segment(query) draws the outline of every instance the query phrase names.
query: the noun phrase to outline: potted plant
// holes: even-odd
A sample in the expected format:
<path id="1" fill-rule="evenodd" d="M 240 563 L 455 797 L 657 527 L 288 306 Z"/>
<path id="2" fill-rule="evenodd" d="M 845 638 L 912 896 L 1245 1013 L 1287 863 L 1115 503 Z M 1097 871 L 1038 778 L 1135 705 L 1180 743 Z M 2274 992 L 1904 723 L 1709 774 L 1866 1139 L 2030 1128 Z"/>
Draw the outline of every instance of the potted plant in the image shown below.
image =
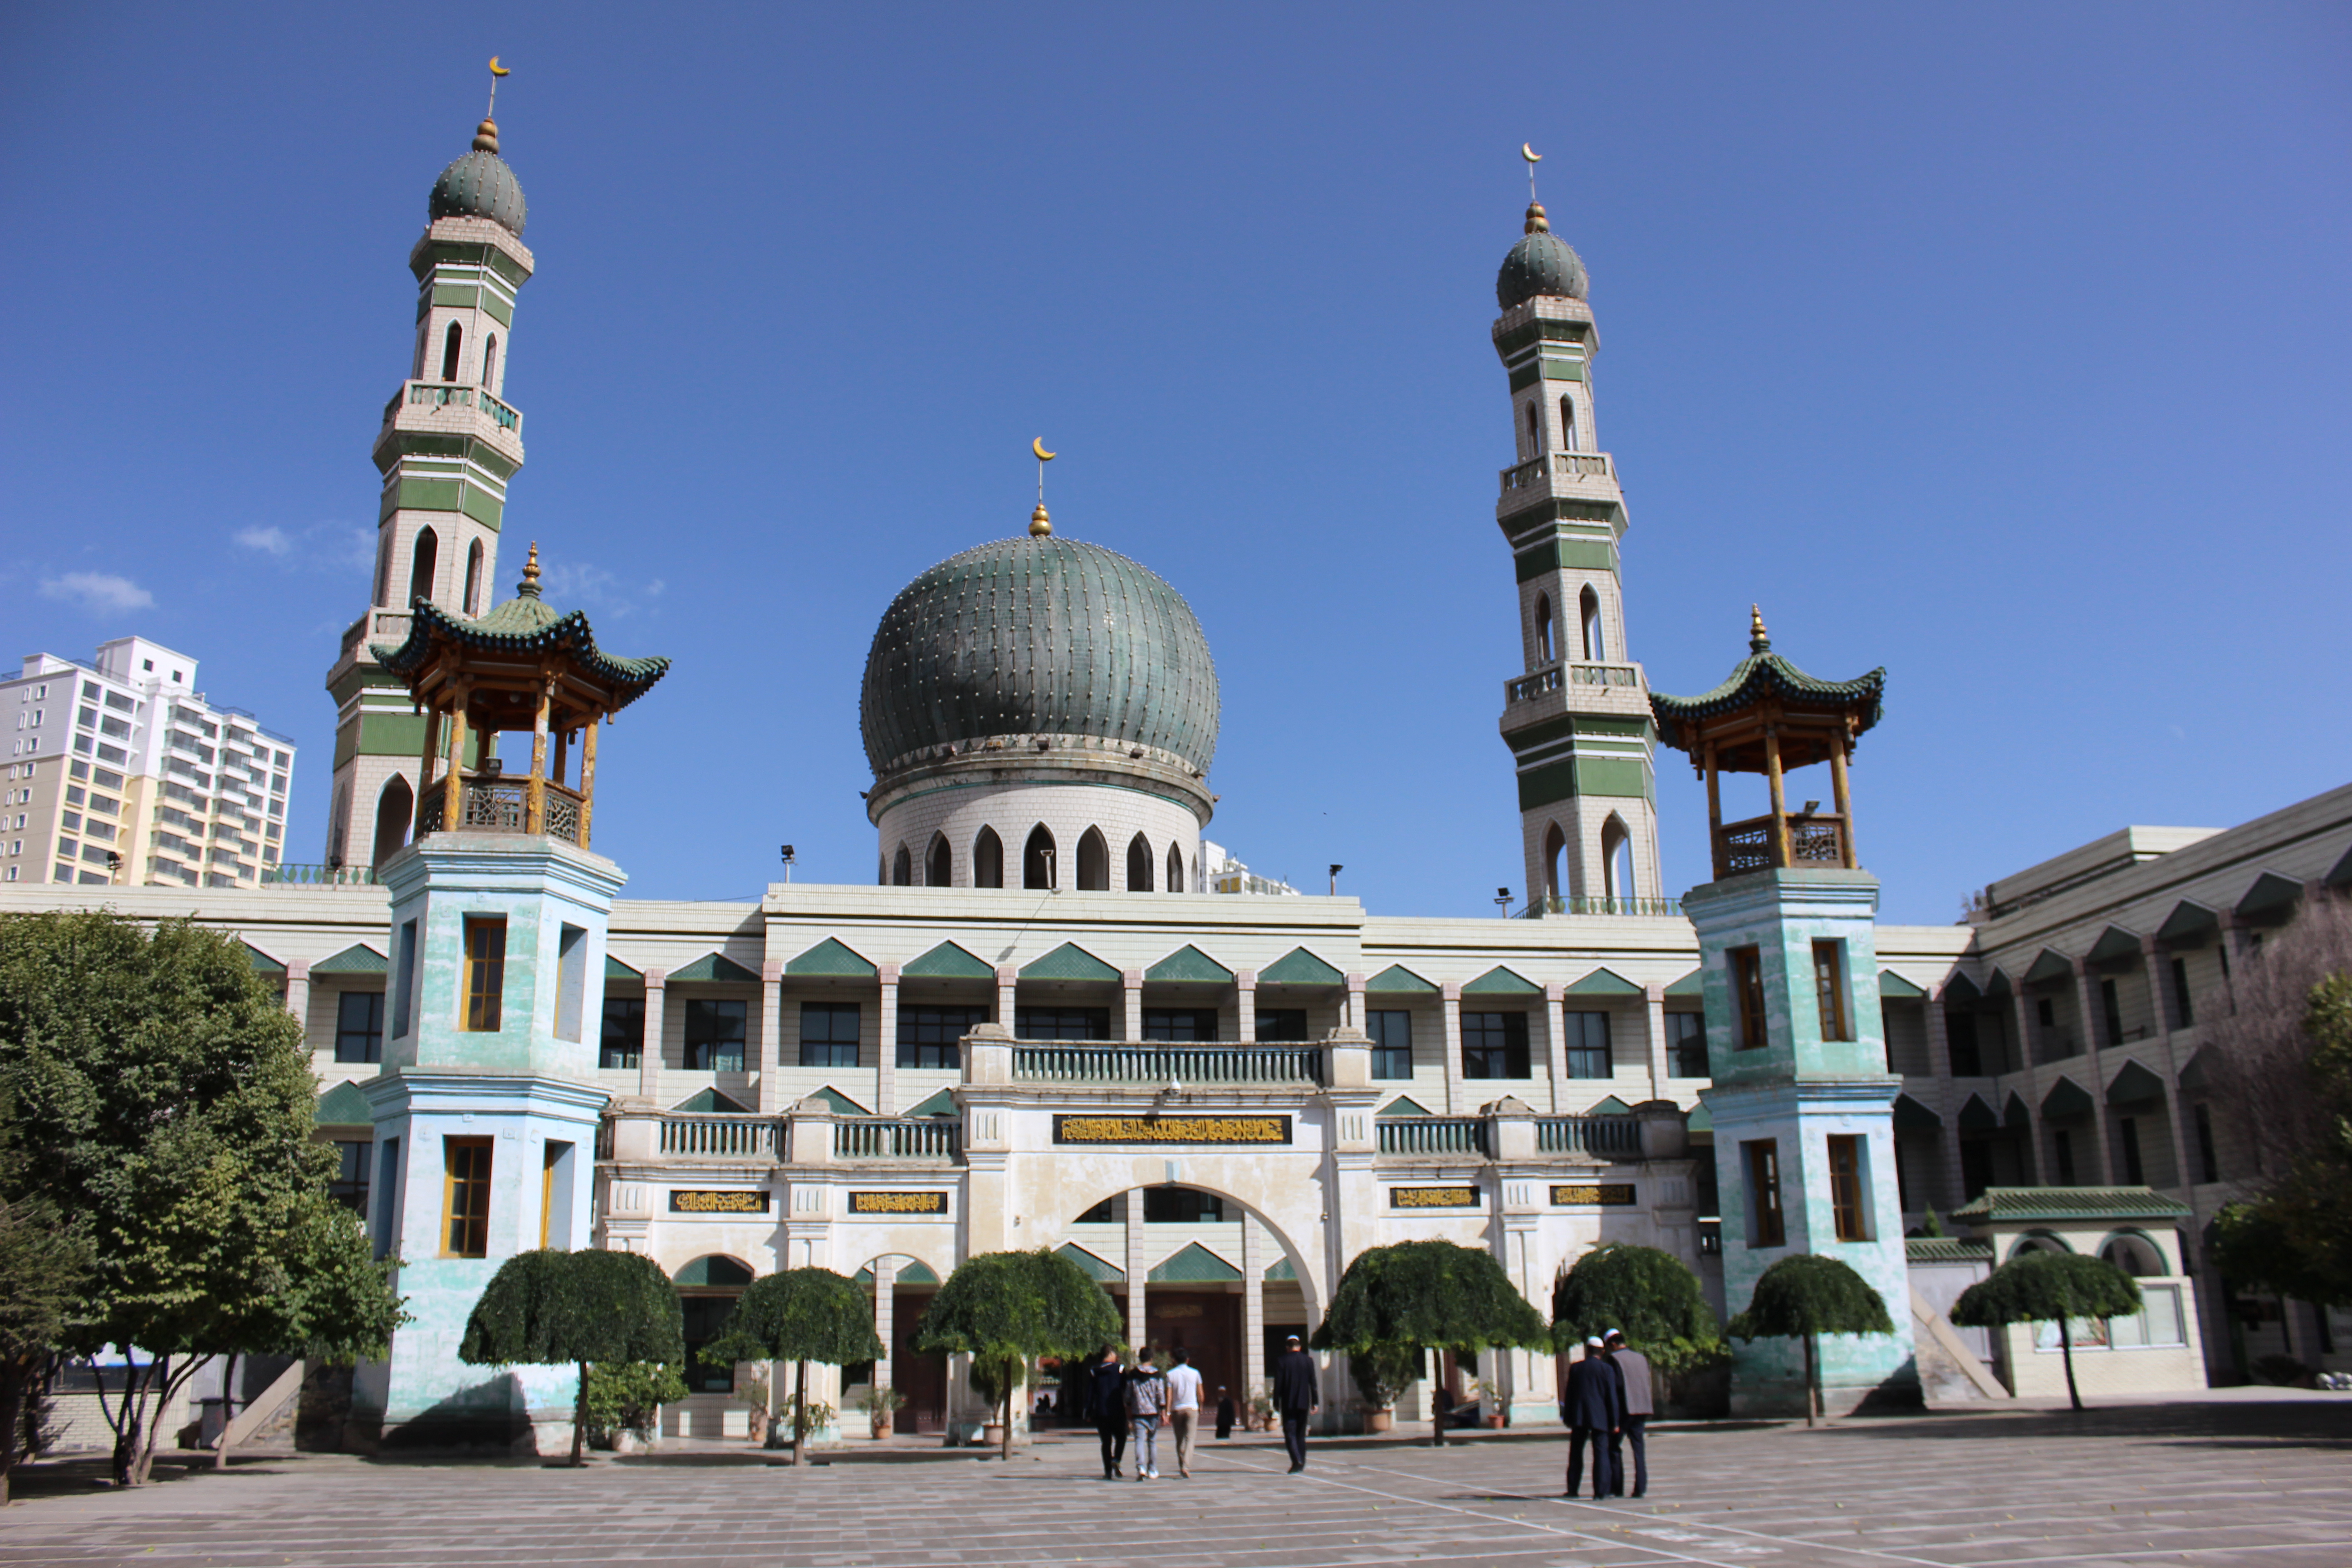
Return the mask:
<path id="1" fill-rule="evenodd" d="M 754 1444 L 764 1443 L 767 1428 L 772 1419 L 770 1384 L 765 1374 L 755 1373 L 738 1382 L 734 1395 L 735 1399 L 749 1407 L 749 1436 Z"/>
<path id="2" fill-rule="evenodd" d="M 869 1389 L 861 1402 L 868 1415 L 872 1436 L 880 1439 L 892 1436 L 894 1428 L 894 1413 L 907 1403 L 906 1398 L 889 1384 L 882 1384 Z"/>
<path id="3" fill-rule="evenodd" d="M 1349 1373 L 1360 1396 L 1366 1432 L 1385 1432 L 1392 1429 L 1394 1404 L 1419 1370 L 1422 1355 L 1416 1346 L 1381 1345 L 1349 1356 Z"/>
<path id="4" fill-rule="evenodd" d="M 1249 1399 L 1249 1420 L 1252 1430 L 1272 1431 L 1276 1424 L 1276 1406 L 1269 1387 L 1262 1385 Z"/>
<path id="5" fill-rule="evenodd" d="M 1473 1392 L 1486 1407 L 1484 1413 L 1484 1423 L 1489 1429 L 1502 1429 L 1507 1424 L 1507 1409 L 1502 1390 L 1498 1383 L 1485 1379 L 1474 1379 L 1470 1385 Z"/>

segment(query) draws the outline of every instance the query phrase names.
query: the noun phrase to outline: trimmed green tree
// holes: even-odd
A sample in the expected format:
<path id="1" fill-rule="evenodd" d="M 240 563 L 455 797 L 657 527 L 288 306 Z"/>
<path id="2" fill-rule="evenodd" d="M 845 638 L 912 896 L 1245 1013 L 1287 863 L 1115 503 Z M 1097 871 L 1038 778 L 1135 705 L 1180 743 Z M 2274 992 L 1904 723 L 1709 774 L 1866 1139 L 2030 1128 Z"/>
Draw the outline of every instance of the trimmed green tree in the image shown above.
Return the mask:
<path id="1" fill-rule="evenodd" d="M 83 1225 L 62 1215 L 52 1199 L 25 1190 L 26 1163 L 16 1142 L 12 1108 L 0 1097 L 0 1507 L 8 1503 L 9 1475 L 32 1441 L 26 1415 L 28 1394 L 64 1332 L 68 1316 L 89 1283 L 95 1254 Z"/>
<path id="2" fill-rule="evenodd" d="M 1564 1352 L 1612 1328 L 1622 1331 L 1660 1375 L 1670 1379 L 1721 1361 L 1729 1353 L 1717 1318 L 1706 1300 L 1699 1278 L 1678 1258 L 1655 1247 L 1606 1242 L 1587 1251 L 1557 1278 L 1552 1299 L 1554 1347 Z"/>
<path id="3" fill-rule="evenodd" d="M 1428 1350 L 1470 1354 L 1507 1347 L 1549 1351 L 1551 1338 L 1541 1315 L 1522 1297 L 1489 1252 L 1440 1240 L 1421 1240 L 1368 1248 L 1349 1263 L 1311 1341 L 1315 1349 L 1401 1359 L 1416 1367 Z M 1445 1443 L 1443 1415 L 1432 1408 L 1434 1443 Z"/>
<path id="4" fill-rule="evenodd" d="M 330 1197 L 334 1153 L 313 1137 L 316 1083 L 299 1026 L 236 939 L 180 920 L 144 926 L 101 910 L 0 915 L 0 1094 L 14 1103 L 24 1174 L 10 1198 L 42 1198 L 85 1226 L 93 1264 L 54 1338 L 55 1350 L 100 1360 L 110 1348 L 126 1361 L 119 1390 L 100 1371 L 100 1408 L 114 1432 L 113 1478 L 121 1486 L 142 1483 L 153 1461 L 153 1418 L 215 1355 L 277 1353 L 342 1362 L 381 1356 L 403 1315 L 389 1279 L 393 1260 L 376 1261 L 357 1215 Z M 0 1402 L 21 1405 L 25 1363 L 0 1356 Z"/>
<path id="5" fill-rule="evenodd" d="M 2265 946 L 2262 966 L 2245 966 L 2239 1014 L 2222 1023 L 2220 1043 L 2231 1069 L 2224 1102 L 2234 1101 L 2231 1117 L 2263 1147 L 2268 1172 L 2254 1182 L 2254 1196 L 2222 1209 L 2216 1225 L 2216 1258 L 2225 1277 L 2237 1285 L 2322 1304 L 2352 1304 L 2352 976 L 2338 971 L 2300 990 L 2294 984 L 2319 968 L 2352 963 L 2352 923 L 2339 898 L 2318 901 L 2278 941 Z"/>
<path id="6" fill-rule="evenodd" d="M 1851 1266 L 1832 1258 L 1794 1253 L 1770 1265 L 1759 1278 L 1747 1310 L 1733 1318 L 1727 1331 L 1745 1342 L 1766 1337 L 1800 1339 L 1803 1348 L 1807 1425 L 1813 1427 L 1822 1406 L 1817 1341 L 1822 1334 L 1893 1333 L 1895 1328 L 1883 1298 Z"/>
<path id="7" fill-rule="evenodd" d="M 1012 1431 L 1011 1402 L 1024 1368 L 1040 1356 L 1081 1357 L 1123 1338 L 1124 1327 L 1106 1291 L 1071 1260 L 1049 1249 L 981 1254 L 964 1260 L 935 1294 L 919 1326 L 916 1347 L 924 1353 L 962 1353 L 971 1357 L 975 1385 L 1001 1409 L 1003 1456 L 1009 1460 Z"/>
<path id="8" fill-rule="evenodd" d="M 588 1420 L 588 1379 L 590 1363 L 646 1362 L 679 1364 L 685 1360 L 682 1308 L 668 1279 L 648 1257 L 604 1249 L 572 1251 L 541 1249 L 519 1254 L 500 1265 L 470 1312 L 458 1352 L 460 1361 L 475 1365 L 576 1364 L 580 1370 L 570 1463 L 581 1465 Z"/>
<path id="9" fill-rule="evenodd" d="M 804 1451 L 807 1429 L 805 1391 L 806 1365 L 811 1362 L 837 1366 L 881 1359 L 887 1352 L 873 1327 L 874 1305 L 856 1282 L 825 1268 L 801 1268 L 756 1279 L 737 1302 L 718 1337 L 703 1348 L 701 1358 L 708 1365 L 749 1361 L 792 1362 L 795 1368 L 792 1447 L 796 1461 Z M 767 1447 L 782 1447 L 773 1420 L 769 1421 Z"/>
<path id="10" fill-rule="evenodd" d="M 2135 1280 L 2121 1268 L 2099 1258 L 2038 1248 L 2017 1255 L 1963 1292 L 1949 1310 L 1949 1321 L 1958 1326 L 1997 1329 L 2019 1322 L 2057 1322 L 2072 1409 L 2083 1410 L 2072 1354 L 2071 1323 L 2074 1320 L 2127 1316 L 2140 1310 L 2143 1297 Z"/>

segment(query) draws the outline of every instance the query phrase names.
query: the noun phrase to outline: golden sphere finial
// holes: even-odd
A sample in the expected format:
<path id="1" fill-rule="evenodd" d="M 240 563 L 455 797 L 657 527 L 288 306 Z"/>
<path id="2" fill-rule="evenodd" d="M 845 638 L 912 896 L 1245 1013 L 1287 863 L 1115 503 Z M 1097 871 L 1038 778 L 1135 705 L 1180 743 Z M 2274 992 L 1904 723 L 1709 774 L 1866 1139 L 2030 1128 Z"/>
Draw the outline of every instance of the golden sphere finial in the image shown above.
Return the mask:
<path id="1" fill-rule="evenodd" d="M 1052 526 L 1046 508 L 1041 501 L 1034 509 L 1029 521 L 1028 531 L 1032 536 L 1043 538 L 1052 534 Z"/>
<path id="2" fill-rule="evenodd" d="M 1760 605 L 1751 603 L 1750 645 L 1752 652 L 1760 653 L 1769 650 L 1769 632 L 1760 614 Z"/>
<path id="3" fill-rule="evenodd" d="M 1528 234 L 1549 232 L 1548 217 L 1540 203 L 1531 201 L 1528 208 L 1525 220 L 1524 232 Z"/>
<path id="4" fill-rule="evenodd" d="M 541 592 L 540 584 L 541 570 L 536 542 L 532 541 L 530 545 L 518 590 L 519 595 L 537 598 Z"/>
<path id="5" fill-rule="evenodd" d="M 472 143 L 473 150 L 496 154 L 499 151 L 498 127 L 493 120 L 486 118 L 479 125 Z"/>

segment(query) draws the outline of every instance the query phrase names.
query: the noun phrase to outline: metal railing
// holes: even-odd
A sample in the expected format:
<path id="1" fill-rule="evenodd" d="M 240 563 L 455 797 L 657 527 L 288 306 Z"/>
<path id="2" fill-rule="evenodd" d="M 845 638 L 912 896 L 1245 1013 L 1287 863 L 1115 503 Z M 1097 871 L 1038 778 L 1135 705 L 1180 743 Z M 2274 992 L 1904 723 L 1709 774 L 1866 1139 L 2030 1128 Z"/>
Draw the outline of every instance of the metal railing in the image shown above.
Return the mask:
<path id="1" fill-rule="evenodd" d="M 696 1114 L 667 1113 L 660 1118 L 658 1150 L 661 1154 L 688 1157 L 769 1160 L 779 1157 L 781 1124 L 775 1117 L 751 1114 Z"/>
<path id="2" fill-rule="evenodd" d="M 1638 665 L 1580 661 L 1559 661 L 1506 682 L 1506 703 L 1526 701 L 1569 686 L 1640 688 L 1643 681 Z"/>
<path id="3" fill-rule="evenodd" d="M 1013 1079 L 1020 1082 L 1077 1083 L 1165 1083 L 1171 1080 L 1187 1086 L 1320 1084 L 1323 1080 L 1322 1049 L 1311 1045 L 1242 1044 L 1202 1047 L 1076 1043 L 1016 1045 L 1013 1053 Z"/>
<path id="4" fill-rule="evenodd" d="M 1627 897 L 1606 895 L 1546 895 L 1538 899 L 1519 912 L 1520 918 L 1539 918 L 1563 916 L 1679 917 L 1684 913 L 1678 899 Z"/>
<path id="5" fill-rule="evenodd" d="M 1449 1155 L 1483 1156 L 1488 1153 L 1486 1120 L 1478 1117 L 1375 1117 L 1378 1152 L 1384 1154 Z"/>
<path id="6" fill-rule="evenodd" d="M 947 1117 L 846 1119 L 835 1122 L 833 1151 L 835 1160 L 910 1160 L 953 1161 L 960 1157 L 961 1121 Z"/>
<path id="7" fill-rule="evenodd" d="M 1579 1153 L 1600 1157 L 1641 1155 L 1640 1126 L 1636 1118 L 1615 1116 L 1549 1116 L 1536 1119 L 1537 1149 L 1541 1153 Z"/>
<path id="8" fill-rule="evenodd" d="M 308 863 L 281 863 L 263 868 L 259 882 L 264 886 L 372 886 L 377 883 L 373 868 Z"/>
<path id="9" fill-rule="evenodd" d="M 1544 481 L 1555 479 L 1610 479 L 1613 471 L 1609 454 L 1579 452 L 1549 452 L 1500 471 L 1500 490 L 1504 494 L 1532 488 Z"/>

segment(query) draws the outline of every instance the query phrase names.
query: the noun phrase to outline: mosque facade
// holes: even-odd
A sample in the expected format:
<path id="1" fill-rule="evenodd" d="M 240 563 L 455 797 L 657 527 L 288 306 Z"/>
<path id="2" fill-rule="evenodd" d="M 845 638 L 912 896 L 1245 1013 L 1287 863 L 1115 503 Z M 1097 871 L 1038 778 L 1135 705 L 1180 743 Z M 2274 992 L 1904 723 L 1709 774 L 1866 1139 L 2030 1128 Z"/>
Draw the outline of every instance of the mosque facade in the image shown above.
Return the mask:
<path id="1" fill-rule="evenodd" d="M 1944 1321 L 1934 1279 L 1979 1276 L 1996 1247 L 2071 1244 L 2133 1259 L 2156 1308 L 2113 1346 L 2114 1387 L 2155 1375 L 2125 1352 L 2161 1342 L 2163 1377 L 2221 1375 L 2273 1348 L 2324 1358 L 2352 1324 L 2292 1302 L 2265 1316 L 2210 1273 L 2201 1229 L 2253 1162 L 2212 1120 L 2200 1053 L 2250 942 L 2352 873 L 2352 786 L 2224 833 L 2136 828 L 2006 881 L 1969 924 L 1885 925 L 1859 858 L 1845 763 L 1881 713 L 1881 677 L 1820 682 L 1775 653 L 1759 616 L 1730 680 L 1695 699 L 1653 694 L 1629 640 L 1621 577 L 1627 509 L 1591 401 L 1596 341 L 1583 265 L 1532 205 L 1496 283 L 1513 449 L 1496 505 L 1524 630 L 1524 670 L 1507 679 L 1499 731 L 1517 773 L 1529 908 L 1510 919 L 1375 914 L 1353 898 L 1213 894 L 1202 866 L 1219 721 L 1218 674 L 1193 610 L 1150 568 L 1033 520 L 921 572 L 881 613 L 860 687 L 877 875 L 872 887 L 775 883 L 756 904 L 627 900 L 625 870 L 593 850 L 597 721 L 628 700 L 659 700 L 665 661 L 615 658 L 540 594 L 535 551 L 513 597 L 493 603 L 507 486 L 521 465 L 520 412 L 502 399 L 517 291 L 531 274 L 521 193 L 489 122 L 437 182 L 416 247 L 417 349 L 373 447 L 383 483 L 373 584 L 328 674 L 339 723 L 327 858 L 254 890 L 0 889 L 0 908 L 112 906 L 137 916 L 186 913 L 237 933 L 307 1028 L 348 1200 L 400 1266 L 415 1321 L 354 1385 L 352 1443 L 512 1436 L 569 1415 L 565 1381 L 461 1367 L 453 1351 L 467 1309 L 500 1258 L 539 1245 L 641 1251 L 676 1280 L 698 1343 L 751 1279 L 786 1267 L 830 1267 L 867 1287 L 888 1358 L 821 1383 L 827 1402 L 886 1383 L 909 1400 L 901 1422 L 957 1436 L 980 1417 L 959 1368 L 914 1350 L 923 1304 L 962 1258 L 1002 1248 L 1055 1248 L 1104 1284 L 1137 1343 L 1186 1346 L 1213 1384 L 1253 1392 L 1285 1334 L 1312 1330 L 1349 1260 L 1370 1246 L 1433 1237 L 1487 1250 L 1547 1317 L 1555 1279 L 1599 1243 L 1660 1247 L 1693 1268 L 1719 1310 L 1738 1311 L 1763 1266 L 1794 1251 L 1842 1256 L 1882 1289 L 1897 1332 L 1827 1363 L 1832 1405 L 2046 1383 L 2031 1342 L 1974 1342 Z M 1768 773 L 1773 813 L 1712 827 L 1711 877 L 1672 897 L 1657 853 L 1654 767 L 1663 743 L 1702 769 Z M 1552 1360 L 1516 1351 L 1475 1363 L 1432 1356 L 1400 1415 L 1457 1399 L 1523 1422 L 1552 1419 Z M 740 1431 L 740 1369 L 695 1367 L 672 1431 Z M 1760 1342 L 1730 1372 L 1734 1411 L 1794 1410 L 1794 1362 Z M 1834 809 L 1786 807 L 1782 773 L 1815 762 L 1833 770 Z M 1984 1235 L 1924 1247 L 1916 1233 L 1975 1199 Z M 1330 1358 L 1323 1421 L 1360 1420 L 1342 1362 Z M 2040 1229 L 2002 1193 L 2066 1190 Z"/>

